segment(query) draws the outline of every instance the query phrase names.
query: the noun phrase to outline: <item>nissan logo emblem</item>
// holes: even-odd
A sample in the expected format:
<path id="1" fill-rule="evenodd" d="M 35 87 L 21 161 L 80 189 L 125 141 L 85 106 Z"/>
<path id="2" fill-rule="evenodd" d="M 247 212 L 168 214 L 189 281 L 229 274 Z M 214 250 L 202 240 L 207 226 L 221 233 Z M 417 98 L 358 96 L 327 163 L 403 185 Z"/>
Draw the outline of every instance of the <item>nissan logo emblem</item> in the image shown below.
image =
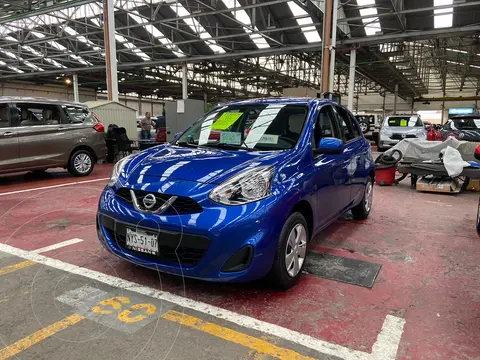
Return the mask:
<path id="1" fill-rule="evenodd" d="M 401 137 L 404 138 L 406 137 L 406 134 L 402 134 Z"/>
<path id="2" fill-rule="evenodd" d="M 146 209 L 151 209 L 155 206 L 156 202 L 156 198 L 153 194 L 149 193 L 151 194 L 147 194 L 143 199 L 143 203 Z"/>

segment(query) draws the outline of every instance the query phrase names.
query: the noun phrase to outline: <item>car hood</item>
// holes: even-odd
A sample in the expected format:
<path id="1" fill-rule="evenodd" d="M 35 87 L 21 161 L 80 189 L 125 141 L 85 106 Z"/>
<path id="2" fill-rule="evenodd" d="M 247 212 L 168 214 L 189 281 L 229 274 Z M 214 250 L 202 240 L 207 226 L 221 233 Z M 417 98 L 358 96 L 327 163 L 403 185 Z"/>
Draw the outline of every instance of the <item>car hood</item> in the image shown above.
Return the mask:
<path id="1" fill-rule="evenodd" d="M 251 167 L 275 164 L 285 151 L 265 152 L 252 152 L 233 150 L 231 151 L 214 148 L 210 149 L 202 148 L 190 148 L 168 145 L 164 145 L 147 150 L 145 154 L 140 155 L 139 159 L 134 159 L 132 166 L 129 166 L 128 176 L 130 180 L 144 176 L 153 177 L 166 180 L 183 180 L 201 183 L 220 183 L 226 179 L 241 171 Z"/>
<path id="2" fill-rule="evenodd" d="M 453 133 L 458 136 L 461 140 L 468 141 L 480 141 L 480 129 L 478 130 L 472 130 L 468 129 L 470 130 L 459 130 L 449 131 L 446 133 Z"/>
<path id="3" fill-rule="evenodd" d="M 424 130 L 425 132 L 425 129 L 421 127 L 402 127 L 390 126 L 386 128 L 390 129 L 394 134 L 415 134 L 420 130 Z"/>

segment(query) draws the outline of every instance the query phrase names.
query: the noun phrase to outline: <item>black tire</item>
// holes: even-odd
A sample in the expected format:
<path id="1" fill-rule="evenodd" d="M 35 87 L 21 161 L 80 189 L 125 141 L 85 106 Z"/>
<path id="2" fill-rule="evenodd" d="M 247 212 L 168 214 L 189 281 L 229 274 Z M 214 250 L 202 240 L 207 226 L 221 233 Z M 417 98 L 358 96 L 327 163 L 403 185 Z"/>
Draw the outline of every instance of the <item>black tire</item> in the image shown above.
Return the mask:
<path id="1" fill-rule="evenodd" d="M 305 264 L 306 256 L 307 252 L 306 251 L 304 260 L 296 276 L 292 277 L 288 274 L 286 266 L 286 259 L 287 243 L 289 235 L 296 225 L 300 224 L 304 227 L 306 234 L 306 240 L 308 244 L 310 234 L 309 233 L 307 223 L 303 215 L 296 211 L 289 216 L 282 229 L 279 239 L 272 267 L 268 276 L 275 288 L 282 290 L 287 290 L 293 286 L 297 282 L 301 275 Z"/>
<path id="2" fill-rule="evenodd" d="M 91 152 L 90 151 L 81 149 L 83 150 L 78 150 L 74 152 L 71 156 L 69 160 L 69 163 L 67 168 L 71 175 L 78 177 L 87 176 L 93 171 L 94 165 L 94 159 Z M 81 159 L 89 159 L 89 162 L 90 166 L 84 171 L 74 165 L 76 165 L 76 160 Z"/>
<path id="3" fill-rule="evenodd" d="M 362 220 L 367 219 L 371 210 L 373 195 L 373 180 L 370 176 L 367 181 L 367 183 L 365 187 L 364 194 L 360 203 L 353 208 L 351 209 L 354 220 Z M 367 208 L 367 190 L 370 185 L 371 187 L 371 196 L 369 200 L 369 204 Z"/>
<path id="4" fill-rule="evenodd" d="M 366 133 L 370 130 L 370 125 L 368 121 L 360 121 L 359 124 L 360 127 L 364 135 Z"/>
<path id="5" fill-rule="evenodd" d="M 476 226 L 477 233 L 478 232 L 480 232 L 480 197 L 479 200 L 477 208 Z"/>

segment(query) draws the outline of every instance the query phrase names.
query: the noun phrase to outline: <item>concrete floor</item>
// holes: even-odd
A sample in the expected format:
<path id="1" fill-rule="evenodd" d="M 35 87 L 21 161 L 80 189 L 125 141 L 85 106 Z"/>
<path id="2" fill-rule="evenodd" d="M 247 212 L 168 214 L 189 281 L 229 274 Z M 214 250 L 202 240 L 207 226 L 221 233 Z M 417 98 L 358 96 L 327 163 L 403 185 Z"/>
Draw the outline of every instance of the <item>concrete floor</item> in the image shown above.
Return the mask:
<path id="1" fill-rule="evenodd" d="M 213 284 L 170 276 L 134 266 L 110 255 L 99 245 L 95 231 L 95 215 L 98 198 L 112 167 L 98 165 L 91 177 L 79 180 L 63 172 L 54 172 L 43 178 L 25 179 L 23 175 L 0 177 L 0 334 L 1 348 L 16 349 L 18 358 L 129 359 L 135 358 L 200 359 L 480 359 L 480 329 L 478 319 L 480 308 L 480 242 L 474 227 L 478 197 L 477 193 L 446 195 L 419 193 L 410 189 L 408 178 L 395 187 L 376 187 L 371 218 L 362 222 L 345 219 L 338 221 L 312 241 L 310 250 L 383 264 L 374 287 L 369 289 L 304 274 L 297 286 L 284 293 L 273 291 L 262 281 L 239 285 Z M 39 249 L 72 240 L 70 245 L 36 254 Z M 7 358 L 4 351 L 0 350 L 0 359 Z M 121 296 L 121 300 L 106 300 Z M 65 325 L 62 321 L 76 322 Z"/>

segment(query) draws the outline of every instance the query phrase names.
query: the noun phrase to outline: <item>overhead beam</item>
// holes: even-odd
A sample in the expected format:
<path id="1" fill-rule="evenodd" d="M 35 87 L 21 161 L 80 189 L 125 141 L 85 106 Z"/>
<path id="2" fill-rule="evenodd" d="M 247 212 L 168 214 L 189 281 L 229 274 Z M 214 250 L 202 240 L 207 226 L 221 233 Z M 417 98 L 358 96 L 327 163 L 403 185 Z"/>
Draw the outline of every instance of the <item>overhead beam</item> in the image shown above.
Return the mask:
<path id="1" fill-rule="evenodd" d="M 375 17 L 379 18 L 391 16 L 396 16 L 404 14 L 416 13 L 423 12 L 431 12 L 434 10 L 447 9 L 454 8 L 480 6 L 480 1 L 472 1 L 470 2 L 459 3 L 455 2 L 449 5 L 435 6 L 431 6 L 422 8 L 414 9 L 407 9 L 398 11 L 381 13 L 376 14 Z M 352 17 L 337 20 L 339 23 L 367 19 L 372 18 L 372 15 L 368 15 L 364 16 Z M 441 13 L 444 15 L 449 13 Z"/>
<path id="2" fill-rule="evenodd" d="M 98 2 L 98 0 L 67 0 L 69 1 L 64 1 L 51 6 L 42 7 L 41 9 L 26 11 L 22 13 L 0 18 L 0 24 L 7 24 L 7 23 L 25 19 L 30 17 L 47 14 L 57 11 L 72 7 L 79 6 L 95 2 Z"/>
<path id="3" fill-rule="evenodd" d="M 467 96 L 465 97 L 440 97 L 426 98 L 422 97 L 414 99 L 414 102 L 427 102 L 425 101 L 432 102 L 455 101 L 473 101 L 480 100 L 480 96 Z"/>

